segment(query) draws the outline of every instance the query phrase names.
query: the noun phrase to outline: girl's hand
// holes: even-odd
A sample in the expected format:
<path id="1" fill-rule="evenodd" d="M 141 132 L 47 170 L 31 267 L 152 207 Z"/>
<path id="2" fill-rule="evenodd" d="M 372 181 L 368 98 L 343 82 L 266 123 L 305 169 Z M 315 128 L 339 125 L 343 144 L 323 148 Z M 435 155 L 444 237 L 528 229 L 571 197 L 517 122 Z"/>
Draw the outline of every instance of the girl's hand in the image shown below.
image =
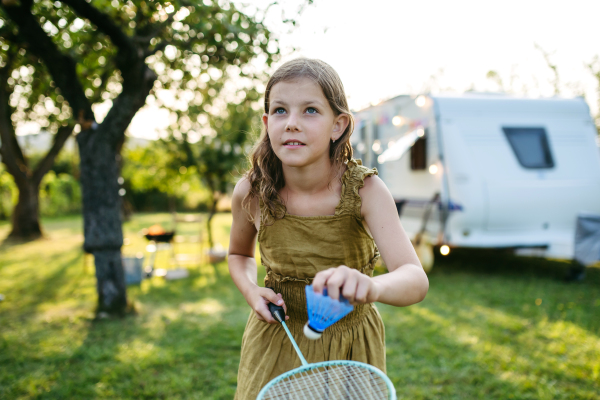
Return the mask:
<path id="1" fill-rule="evenodd" d="M 317 273 L 312 283 L 314 292 L 322 293 L 324 288 L 327 286 L 328 296 L 334 299 L 339 299 L 340 292 L 352 305 L 371 303 L 377 301 L 380 295 L 380 289 L 377 283 L 373 279 L 357 270 L 342 265 L 336 268 L 333 268 Z"/>
<path id="2" fill-rule="evenodd" d="M 280 293 L 276 294 L 273 290 L 257 286 L 256 288 L 247 299 L 248 304 L 252 307 L 258 320 L 271 324 L 279 323 L 274 319 L 268 307 L 268 303 L 270 302 L 283 307 L 286 314 L 287 314 L 287 309 L 284 301 Z M 285 320 L 287 321 L 290 317 L 286 315 Z"/>

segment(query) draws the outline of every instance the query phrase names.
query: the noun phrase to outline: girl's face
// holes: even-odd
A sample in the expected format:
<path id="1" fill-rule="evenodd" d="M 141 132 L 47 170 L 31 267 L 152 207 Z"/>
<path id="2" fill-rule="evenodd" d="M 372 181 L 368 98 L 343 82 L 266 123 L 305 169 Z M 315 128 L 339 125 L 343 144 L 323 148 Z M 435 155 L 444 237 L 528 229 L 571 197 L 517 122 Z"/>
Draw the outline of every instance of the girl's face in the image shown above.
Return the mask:
<path id="1" fill-rule="evenodd" d="M 318 84 L 308 78 L 298 78 L 291 81 L 283 81 L 276 84 L 271 88 L 270 95 L 269 113 L 263 114 L 263 122 L 267 130 L 272 147 L 276 155 L 284 165 L 292 167 L 303 167 L 329 158 L 329 151 L 330 141 L 340 137 L 348 125 L 349 119 L 347 114 L 335 115 Z"/>

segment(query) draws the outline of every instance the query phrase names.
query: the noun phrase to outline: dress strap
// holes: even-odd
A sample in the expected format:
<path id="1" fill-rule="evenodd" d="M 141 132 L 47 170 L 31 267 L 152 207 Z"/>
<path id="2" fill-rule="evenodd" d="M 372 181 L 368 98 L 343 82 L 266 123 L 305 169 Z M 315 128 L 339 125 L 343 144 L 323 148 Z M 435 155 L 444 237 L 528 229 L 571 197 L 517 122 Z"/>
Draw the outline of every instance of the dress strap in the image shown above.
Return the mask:
<path id="1" fill-rule="evenodd" d="M 368 168 L 362 165 L 362 161 L 359 159 L 352 159 L 347 162 L 348 169 L 344 174 L 342 178 L 342 192 L 340 202 L 336 210 L 336 214 L 351 214 L 360 220 L 362 219 L 361 212 L 362 199 L 359 194 L 359 189 L 364 186 L 364 179 L 373 175 L 378 175 L 378 172 L 376 168 Z"/>

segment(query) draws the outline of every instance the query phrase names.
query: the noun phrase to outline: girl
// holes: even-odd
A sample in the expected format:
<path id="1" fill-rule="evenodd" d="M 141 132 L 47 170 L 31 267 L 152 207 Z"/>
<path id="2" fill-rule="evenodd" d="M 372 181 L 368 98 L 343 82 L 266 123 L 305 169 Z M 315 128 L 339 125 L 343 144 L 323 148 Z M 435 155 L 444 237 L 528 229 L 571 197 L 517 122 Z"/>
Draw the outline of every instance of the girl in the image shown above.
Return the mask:
<path id="1" fill-rule="evenodd" d="M 353 158 L 350 140 L 354 125 L 340 77 L 327 63 L 312 59 L 296 59 L 281 66 L 269 80 L 265 94 L 264 132 L 251 155 L 251 169 L 235 187 L 232 205 L 233 220 L 229 253 L 229 268 L 232 278 L 252 309 L 243 338 L 236 396 L 237 400 L 254 400 L 261 388 L 273 378 L 302 365 L 283 329 L 272 317 L 267 306 L 270 301 L 285 307 L 287 323 L 308 363 L 342 359 L 366 362 L 386 372 L 384 325 L 373 303 L 377 301 L 396 306 L 406 306 L 422 301 L 428 291 L 428 281 L 409 239 L 401 226 L 392 196 L 377 175 L 376 169 L 369 169 Z M 337 299 L 341 294 L 355 305 L 354 311 L 326 330 L 319 340 L 311 341 L 304 336 L 303 327 L 307 320 L 304 286 L 312 282 L 315 292 L 322 292 L 326 286 L 329 296 Z M 257 235 L 260 246 L 261 261 L 266 270 L 265 288 L 257 284 L 257 266 L 254 256 Z M 372 278 L 373 267 L 381 252 L 389 273 Z"/>

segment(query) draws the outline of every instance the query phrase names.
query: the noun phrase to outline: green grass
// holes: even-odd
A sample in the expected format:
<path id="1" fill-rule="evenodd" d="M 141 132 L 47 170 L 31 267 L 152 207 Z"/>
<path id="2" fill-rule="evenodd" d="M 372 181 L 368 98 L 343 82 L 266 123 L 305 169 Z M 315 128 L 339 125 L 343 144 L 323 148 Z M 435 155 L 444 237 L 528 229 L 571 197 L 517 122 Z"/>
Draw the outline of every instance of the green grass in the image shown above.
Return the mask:
<path id="1" fill-rule="evenodd" d="M 226 263 L 190 265 L 190 278 L 168 282 L 156 277 L 128 289 L 129 300 L 135 304 L 137 315 L 115 320 L 94 321 L 95 283 L 92 261 L 83 257 L 80 217 L 43 220 L 48 238 L 27 244 L 4 244 L 0 246 L 0 292 L 7 297 L 0 305 L 0 399 L 134 398 L 197 399 L 232 399 L 235 389 L 241 339 L 249 309 L 228 275 Z M 430 276 L 430 291 L 425 301 L 407 309 L 378 305 L 386 326 L 388 374 L 396 386 L 399 399 L 597 399 L 600 387 L 600 270 L 590 270 L 586 282 L 571 285 L 560 280 L 567 264 L 485 252 L 456 251 L 438 262 Z M 169 227 L 170 216 L 166 214 L 137 215 L 123 227 L 130 243 L 122 249 L 126 255 L 144 251 L 146 242 L 139 231 L 157 222 Z M 227 247 L 230 215 L 220 213 L 215 220 L 215 240 Z M 167 251 L 157 259 L 157 267 L 171 268 Z M 197 245 L 180 244 L 180 252 L 200 251 Z M 8 235 L 9 225 L 0 222 L 0 239 Z M 198 226 L 185 225 L 188 235 L 196 234 Z"/>

